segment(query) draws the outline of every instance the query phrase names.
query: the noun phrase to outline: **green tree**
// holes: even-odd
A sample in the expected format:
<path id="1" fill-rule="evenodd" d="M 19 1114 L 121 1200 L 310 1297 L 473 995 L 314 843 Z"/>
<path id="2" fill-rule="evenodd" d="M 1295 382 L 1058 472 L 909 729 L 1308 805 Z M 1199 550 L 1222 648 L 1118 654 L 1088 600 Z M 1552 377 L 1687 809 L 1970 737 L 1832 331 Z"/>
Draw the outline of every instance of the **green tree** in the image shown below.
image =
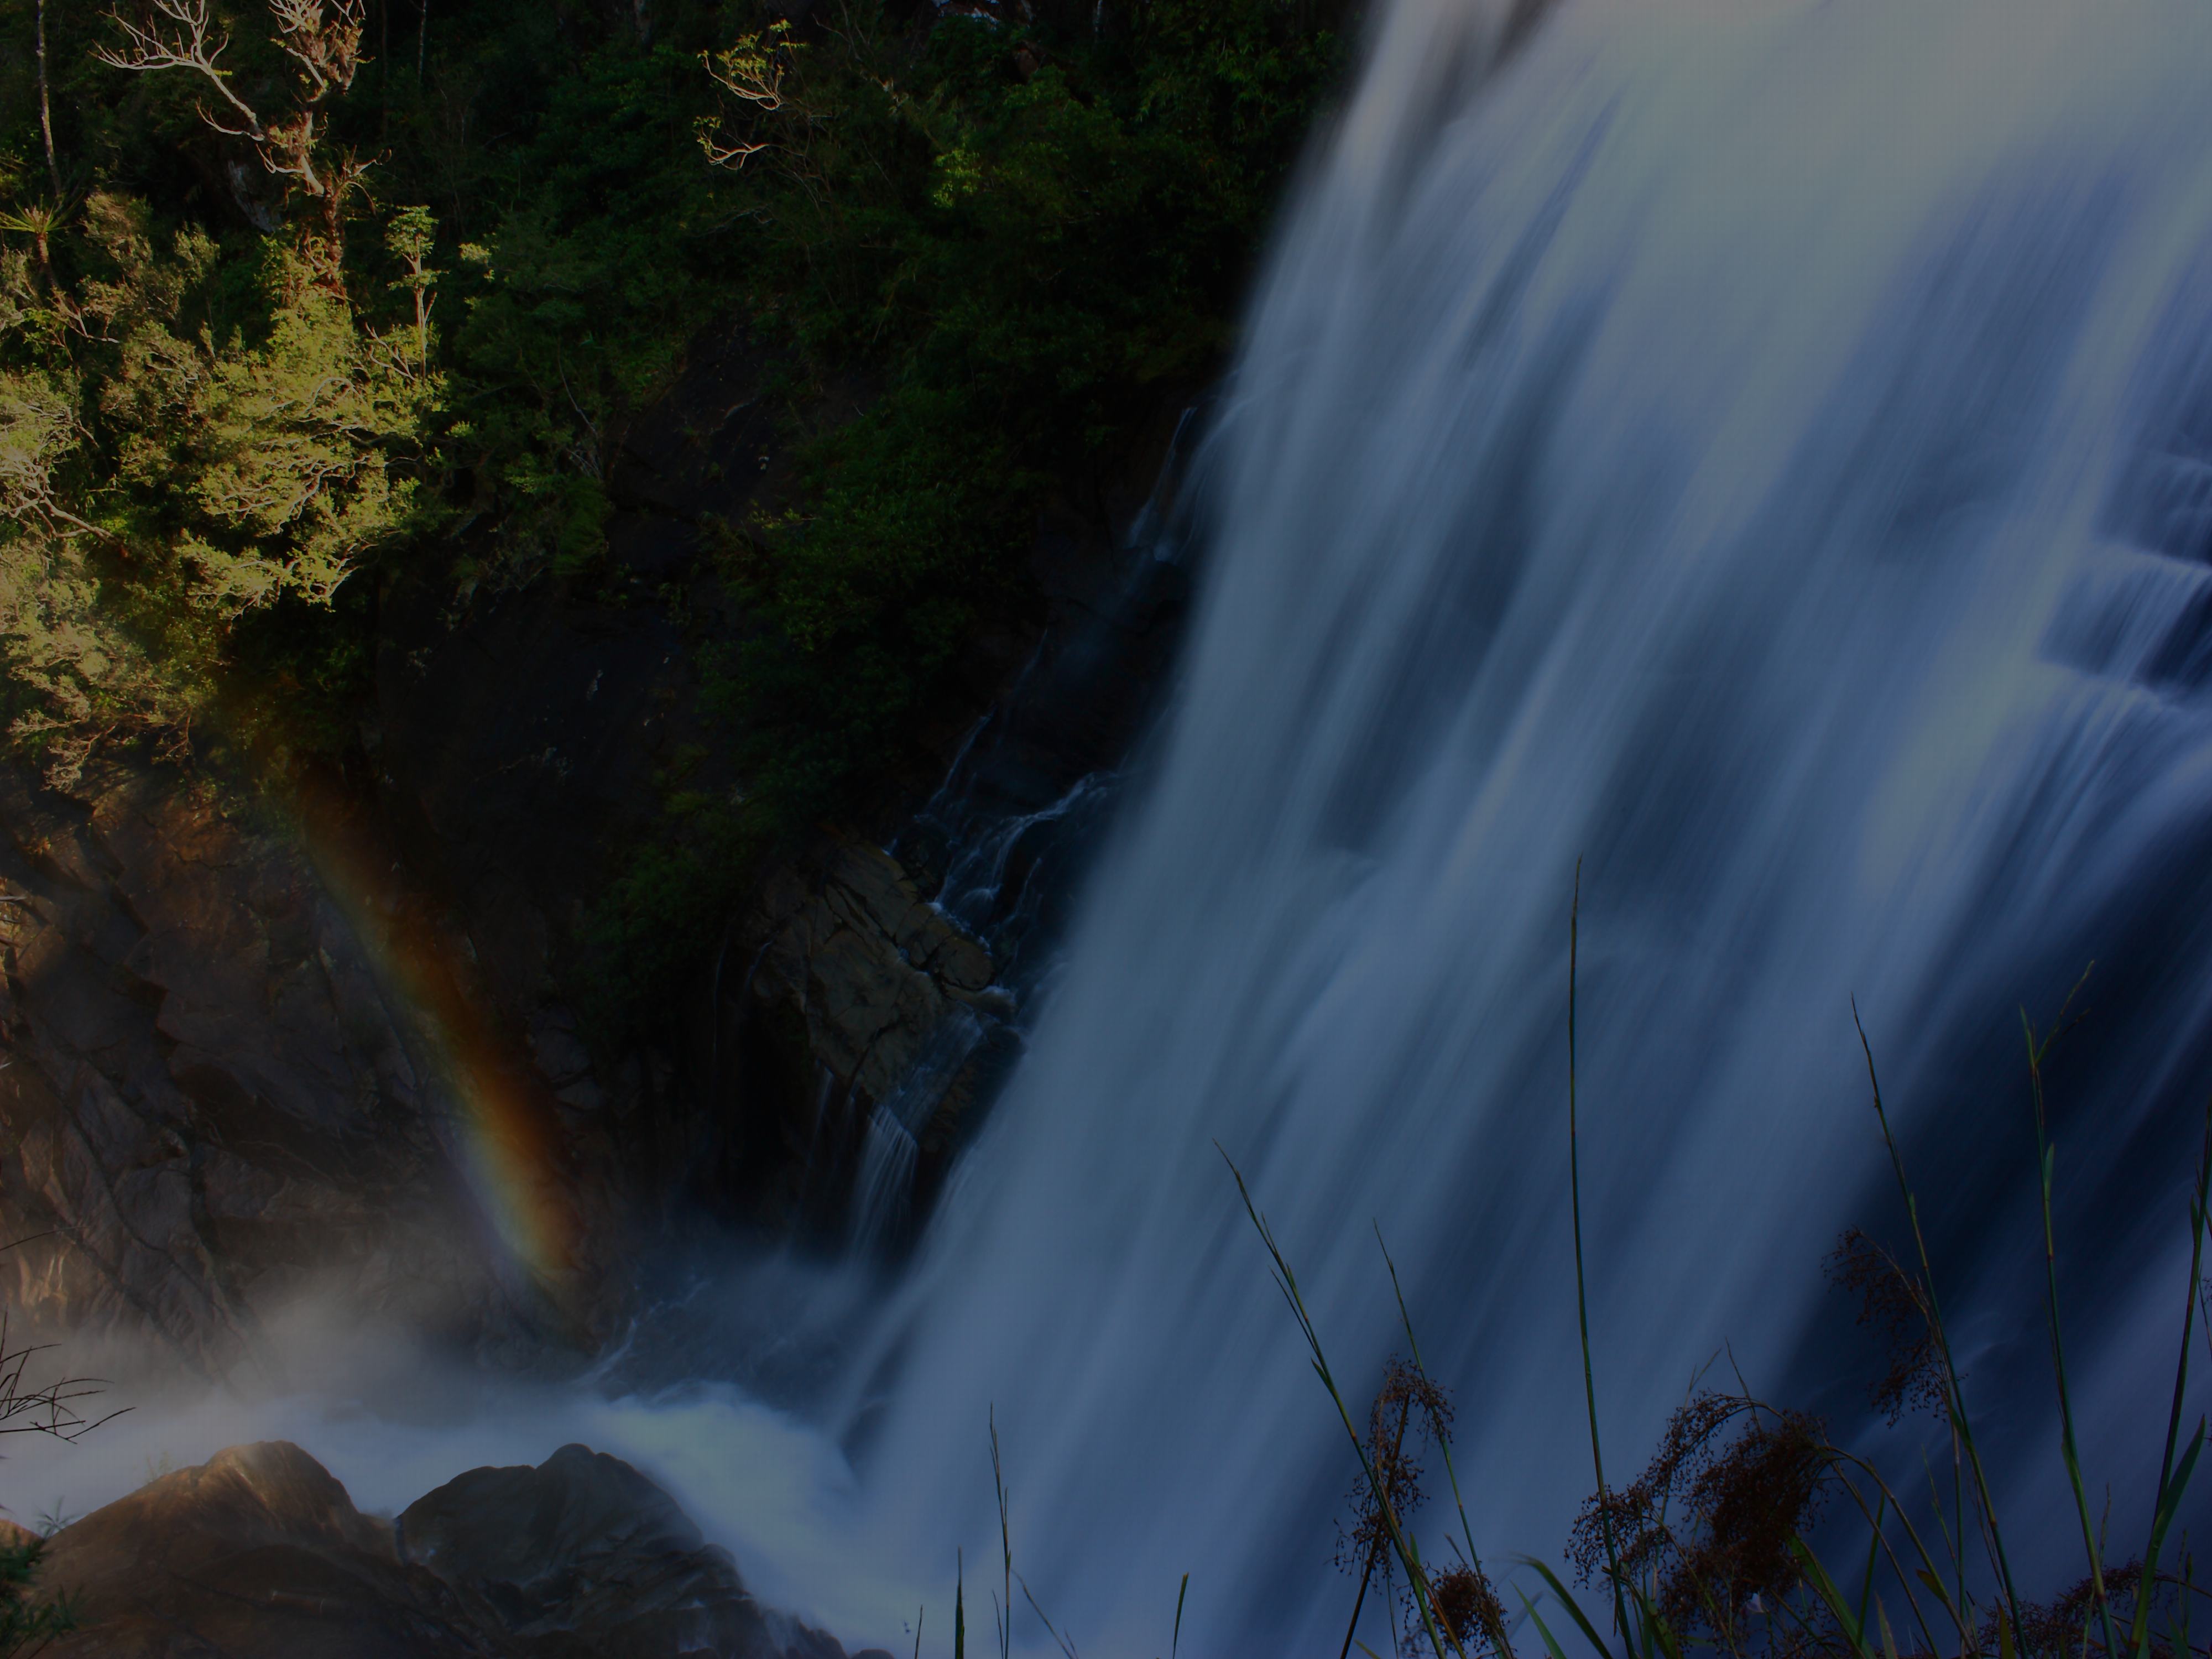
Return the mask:
<path id="1" fill-rule="evenodd" d="M 110 737 L 185 734 L 213 696 L 229 632 L 246 612 L 288 597 L 325 606 L 362 560 L 419 532 L 428 520 L 418 476 L 424 428 L 441 386 L 428 362 L 428 309 L 412 329 L 376 330 L 287 242 L 265 238 L 242 303 L 210 236 L 187 225 L 160 247 L 144 204 L 98 193 L 85 202 L 73 235 L 81 278 L 69 284 L 18 250 L 0 261 L 0 634 L 15 702 L 12 732 L 40 749 L 51 771 L 67 776 Z"/>

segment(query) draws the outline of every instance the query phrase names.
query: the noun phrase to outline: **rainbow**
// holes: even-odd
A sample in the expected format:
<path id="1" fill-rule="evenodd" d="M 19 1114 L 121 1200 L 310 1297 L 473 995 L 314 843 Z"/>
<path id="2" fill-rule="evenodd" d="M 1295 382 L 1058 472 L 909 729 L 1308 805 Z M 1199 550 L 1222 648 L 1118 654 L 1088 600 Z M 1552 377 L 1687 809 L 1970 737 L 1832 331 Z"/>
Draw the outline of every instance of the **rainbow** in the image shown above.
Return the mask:
<path id="1" fill-rule="evenodd" d="M 429 1062 L 437 1088 L 453 1105 L 448 1145 L 504 1257 L 560 1314 L 572 1320 L 580 1316 L 584 1288 L 579 1262 L 583 1235 L 578 1172 L 555 1101 L 519 1038 L 505 1029 L 464 938 L 456 936 L 426 896 L 404 884 L 389 847 L 337 787 L 307 785 L 297 793 L 299 838 L 324 887 L 344 915 L 397 1015 L 406 1023 L 415 1057 Z"/>

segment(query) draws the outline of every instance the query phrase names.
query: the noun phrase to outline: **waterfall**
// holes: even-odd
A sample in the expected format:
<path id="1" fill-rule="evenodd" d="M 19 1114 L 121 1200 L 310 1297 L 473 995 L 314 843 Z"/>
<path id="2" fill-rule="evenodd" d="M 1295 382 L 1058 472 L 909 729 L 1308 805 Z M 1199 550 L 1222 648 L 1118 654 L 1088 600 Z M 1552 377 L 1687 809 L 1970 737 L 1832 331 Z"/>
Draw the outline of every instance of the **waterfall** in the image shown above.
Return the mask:
<path id="1" fill-rule="evenodd" d="M 1186 1571 L 1185 1651 L 1274 1655 L 1336 1641 L 1351 1595 L 1328 1560 L 1352 1464 L 1214 1145 L 1237 1158 L 1292 1261 L 1357 1413 L 1399 1336 L 1374 1227 L 1389 1242 L 1431 1364 L 1456 1390 L 1459 1467 L 1485 1552 L 1556 1553 L 1589 1478 L 1565 1198 L 1567 910 L 1581 862 L 1580 1091 L 1594 1355 L 1610 1462 L 1632 1471 L 1695 1373 L 1723 1349 L 1761 1393 L 1813 1397 L 1852 1429 L 1850 1318 L 1821 1288 L 1820 1261 L 1843 1226 L 1895 1223 L 1851 1013 L 1855 997 L 1917 1176 L 2007 1500 L 2052 1506 L 2019 1008 L 2047 1018 L 2091 957 L 2091 1016 L 2052 1074 L 2069 1280 L 2096 1480 L 2131 1504 L 2162 1412 L 2186 1245 L 2180 1194 L 2212 1073 L 2212 129 L 2203 115 L 2212 17 L 2203 7 L 1562 1 L 1500 62 L 1498 21 L 1472 0 L 1399 0 L 1376 25 L 1363 79 L 1271 258 L 1223 416 L 1216 542 L 1176 701 L 1089 890 L 1051 1006 L 850 1376 L 841 1410 L 883 1537 L 945 1580 L 964 1547 L 971 1632 L 998 1570 L 987 1417 L 1005 1453 L 1016 1569 L 1085 1651 L 1162 1653 Z M 1049 1646 L 1018 1585 L 1017 1647 Z"/>

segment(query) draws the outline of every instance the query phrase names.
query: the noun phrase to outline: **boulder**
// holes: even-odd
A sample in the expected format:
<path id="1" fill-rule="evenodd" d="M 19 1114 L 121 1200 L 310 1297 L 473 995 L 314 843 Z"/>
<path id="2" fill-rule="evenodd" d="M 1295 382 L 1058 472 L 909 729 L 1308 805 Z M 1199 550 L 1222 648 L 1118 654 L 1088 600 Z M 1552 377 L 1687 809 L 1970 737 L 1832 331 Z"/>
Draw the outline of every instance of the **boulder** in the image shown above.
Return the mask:
<path id="1" fill-rule="evenodd" d="M 400 1561 L 388 1526 L 361 1514 L 336 1479 L 295 1444 L 272 1442 L 229 1449 L 200 1467 L 168 1474 L 64 1528 L 50 1541 L 41 1564 L 40 1592 L 67 1594 L 82 1624 L 46 1651 L 53 1659 L 506 1659 L 516 1651 L 475 1625 L 456 1595 L 436 1576 Z"/>
<path id="2" fill-rule="evenodd" d="M 709 1545 L 672 1498 L 633 1467 L 616 1458 L 571 1443 L 537 1467 L 484 1468 L 467 1472 L 410 1505 L 395 1524 L 402 1557 L 436 1575 L 464 1601 L 480 1624 L 535 1659 L 668 1659 L 682 1655 L 728 1659 L 844 1658 L 835 1641 L 763 1612 L 748 1592 L 728 1553 Z"/>
<path id="3" fill-rule="evenodd" d="M 672 1498 L 629 1464 L 579 1445 L 565 1446 L 541 1466 L 473 1469 L 416 1501 L 393 1523 L 361 1514 L 337 1480 L 295 1444 L 272 1442 L 229 1449 L 201 1466 L 166 1475 L 57 1533 L 42 1558 L 39 1594 L 69 1596 L 82 1626 L 46 1651 L 55 1659 L 846 1659 L 835 1638 L 756 1604 L 726 1552 L 708 1544 Z"/>

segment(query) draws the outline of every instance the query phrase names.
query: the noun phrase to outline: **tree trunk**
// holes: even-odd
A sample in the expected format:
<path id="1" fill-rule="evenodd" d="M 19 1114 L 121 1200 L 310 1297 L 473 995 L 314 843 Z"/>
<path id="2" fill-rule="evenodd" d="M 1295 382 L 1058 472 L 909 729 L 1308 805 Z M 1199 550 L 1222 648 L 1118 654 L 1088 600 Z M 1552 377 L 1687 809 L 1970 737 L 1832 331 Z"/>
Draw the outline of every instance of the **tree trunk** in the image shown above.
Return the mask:
<path id="1" fill-rule="evenodd" d="M 36 0 L 36 58 L 40 119 L 46 160 L 56 207 L 59 208 L 63 194 L 63 186 L 52 133 L 48 88 L 48 76 L 45 26 L 46 0 Z"/>

